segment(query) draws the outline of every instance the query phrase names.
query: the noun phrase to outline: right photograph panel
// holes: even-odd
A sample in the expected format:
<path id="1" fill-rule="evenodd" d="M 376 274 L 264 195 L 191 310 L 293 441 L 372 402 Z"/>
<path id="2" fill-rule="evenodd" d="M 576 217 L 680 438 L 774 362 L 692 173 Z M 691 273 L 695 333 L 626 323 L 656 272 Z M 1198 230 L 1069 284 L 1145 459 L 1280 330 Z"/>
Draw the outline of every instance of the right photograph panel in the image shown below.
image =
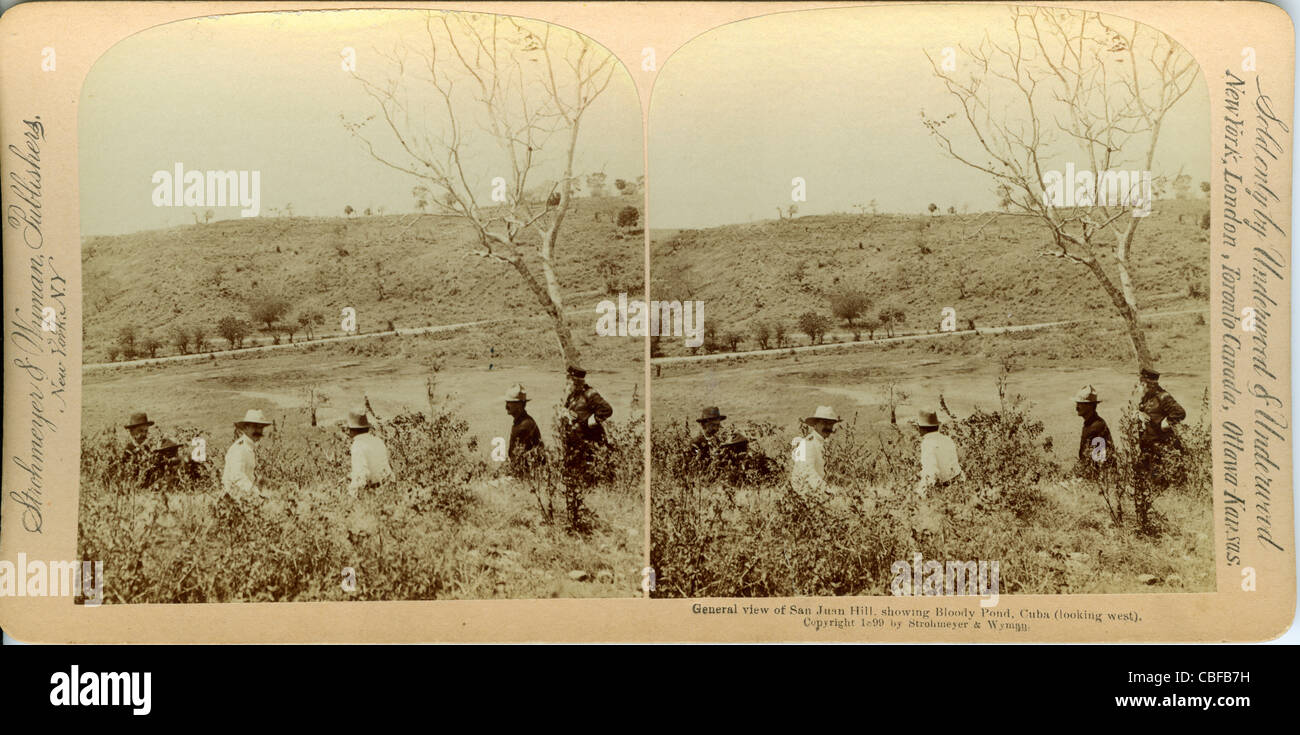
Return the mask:
<path id="1" fill-rule="evenodd" d="M 1203 71 L 1173 37 L 1122 17 L 1060 8 L 943 6 L 804 10 L 735 23 L 699 36 L 667 59 L 653 90 L 649 114 L 648 225 L 651 231 L 652 359 L 651 559 L 655 597 L 680 597 L 1211 592 L 1215 589 L 1209 395 L 1209 103 Z"/>

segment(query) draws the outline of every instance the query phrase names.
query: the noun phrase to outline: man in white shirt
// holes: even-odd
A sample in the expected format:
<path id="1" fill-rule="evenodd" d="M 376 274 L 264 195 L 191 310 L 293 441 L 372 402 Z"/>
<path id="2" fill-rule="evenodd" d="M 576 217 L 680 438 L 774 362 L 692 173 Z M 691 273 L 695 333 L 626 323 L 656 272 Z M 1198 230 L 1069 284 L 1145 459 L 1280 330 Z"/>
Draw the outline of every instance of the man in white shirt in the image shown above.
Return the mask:
<path id="1" fill-rule="evenodd" d="M 833 488 L 825 479 L 825 461 L 824 457 L 825 443 L 840 420 L 831 406 L 819 406 L 814 414 L 803 421 L 809 429 L 806 435 L 792 439 L 791 443 L 793 448 L 791 470 L 791 477 L 794 487 L 801 492 L 811 490 L 833 493 Z"/>
<path id="2" fill-rule="evenodd" d="M 351 451 L 351 472 L 348 490 L 353 499 L 361 489 L 392 479 L 394 474 L 389 461 L 389 455 L 385 445 L 380 438 L 370 433 L 371 426 L 365 412 L 350 412 L 346 426 L 347 433 L 352 438 Z"/>
<path id="3" fill-rule="evenodd" d="M 920 411 L 916 426 L 921 435 L 921 474 L 915 491 L 923 498 L 931 488 L 945 486 L 955 481 L 964 480 L 965 476 L 958 459 L 955 445 L 951 438 L 938 432 L 939 424 L 936 412 Z"/>
<path id="4" fill-rule="evenodd" d="M 222 478 L 223 491 L 233 496 L 248 496 L 257 493 L 255 444 L 262 438 L 264 427 L 272 423 L 265 420 L 262 411 L 249 409 L 243 420 L 235 422 L 235 427 L 240 436 L 229 448 L 226 454 Z"/>

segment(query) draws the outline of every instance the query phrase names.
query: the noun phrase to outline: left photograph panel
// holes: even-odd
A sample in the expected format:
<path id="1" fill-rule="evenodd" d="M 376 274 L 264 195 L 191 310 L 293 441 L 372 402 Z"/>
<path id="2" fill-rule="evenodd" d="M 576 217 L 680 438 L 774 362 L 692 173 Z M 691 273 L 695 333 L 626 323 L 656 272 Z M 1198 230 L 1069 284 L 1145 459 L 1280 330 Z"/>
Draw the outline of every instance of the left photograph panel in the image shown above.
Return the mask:
<path id="1" fill-rule="evenodd" d="M 565 27 L 517 17 L 453 12 L 347 10 L 217 16 L 162 25 L 123 40 L 95 62 L 81 93 L 78 119 L 84 346 L 78 544 L 79 557 L 104 562 L 104 604 L 640 596 L 644 551 L 644 341 L 596 332 L 601 303 L 644 291 L 642 105 L 626 68 L 604 47 Z"/>

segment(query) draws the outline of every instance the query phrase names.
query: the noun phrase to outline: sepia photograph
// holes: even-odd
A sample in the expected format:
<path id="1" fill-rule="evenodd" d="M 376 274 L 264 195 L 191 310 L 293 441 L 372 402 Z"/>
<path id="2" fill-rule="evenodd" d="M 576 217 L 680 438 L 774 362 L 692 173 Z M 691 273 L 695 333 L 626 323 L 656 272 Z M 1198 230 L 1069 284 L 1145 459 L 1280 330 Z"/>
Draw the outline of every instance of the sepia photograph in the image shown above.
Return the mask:
<path id="1" fill-rule="evenodd" d="M 0 644 L 759 643 L 1225 643 L 1295 639 L 1296 590 L 1291 451 L 1291 223 L 1295 37 L 1288 10 L 1250 0 L 1050 3 L 773 0 L 769 2 L 394 2 L 199 0 L 181 3 L 0 1 L 0 166 L 6 320 L 3 491 L 0 495 Z M 72 681 L 149 673 L 146 665 L 102 671 L 61 661 L 35 682 L 52 707 L 87 703 Z M 1126 662 L 1115 698 L 1185 681 L 1182 662 Z"/>
<path id="2" fill-rule="evenodd" d="M 652 559 L 659 597 L 978 595 L 995 605 L 998 595 L 1215 591 L 1209 411 L 1210 108 L 1202 68 L 1171 36 L 1140 22 L 1090 11 L 1052 7 L 970 6 L 806 10 L 734 22 L 693 39 L 665 64 L 651 97 L 649 134 L 651 291 L 705 314 L 700 340 L 652 338 Z"/>
<path id="3" fill-rule="evenodd" d="M 339 10 L 218 15 L 162 25 L 125 38 L 96 61 L 83 87 L 79 116 L 84 350 L 78 538 L 80 558 L 103 560 L 106 604 L 641 596 L 644 543 L 644 341 L 603 337 L 594 330 L 596 303 L 644 288 L 642 104 L 625 66 L 602 45 L 562 26 L 505 15 L 419 10 Z"/>

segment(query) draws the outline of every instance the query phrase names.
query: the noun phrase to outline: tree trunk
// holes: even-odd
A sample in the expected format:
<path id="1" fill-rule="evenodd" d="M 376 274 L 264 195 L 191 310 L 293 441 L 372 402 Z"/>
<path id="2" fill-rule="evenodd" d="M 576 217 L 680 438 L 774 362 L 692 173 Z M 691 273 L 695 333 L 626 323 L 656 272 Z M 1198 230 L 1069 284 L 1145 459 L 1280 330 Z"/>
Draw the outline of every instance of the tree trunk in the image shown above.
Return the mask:
<path id="1" fill-rule="evenodd" d="M 544 288 L 529 270 L 521 258 L 514 258 L 511 263 L 529 288 L 535 295 L 546 314 L 550 317 L 559 348 L 566 365 L 577 365 L 580 361 L 580 355 L 572 339 L 570 331 L 564 316 L 561 296 L 558 282 L 555 278 L 552 269 L 544 261 L 543 266 L 544 273 L 547 277 L 547 284 Z"/>
<path id="2" fill-rule="evenodd" d="M 1146 369 L 1154 369 L 1154 364 L 1146 342 L 1145 335 L 1139 322 L 1136 305 L 1125 298 L 1125 294 L 1109 279 L 1099 262 L 1094 258 L 1087 258 L 1082 261 L 1091 271 L 1111 299 L 1114 305 L 1124 319 L 1137 357 L 1139 370 Z M 1121 262 L 1121 273 L 1127 273 Z"/>

